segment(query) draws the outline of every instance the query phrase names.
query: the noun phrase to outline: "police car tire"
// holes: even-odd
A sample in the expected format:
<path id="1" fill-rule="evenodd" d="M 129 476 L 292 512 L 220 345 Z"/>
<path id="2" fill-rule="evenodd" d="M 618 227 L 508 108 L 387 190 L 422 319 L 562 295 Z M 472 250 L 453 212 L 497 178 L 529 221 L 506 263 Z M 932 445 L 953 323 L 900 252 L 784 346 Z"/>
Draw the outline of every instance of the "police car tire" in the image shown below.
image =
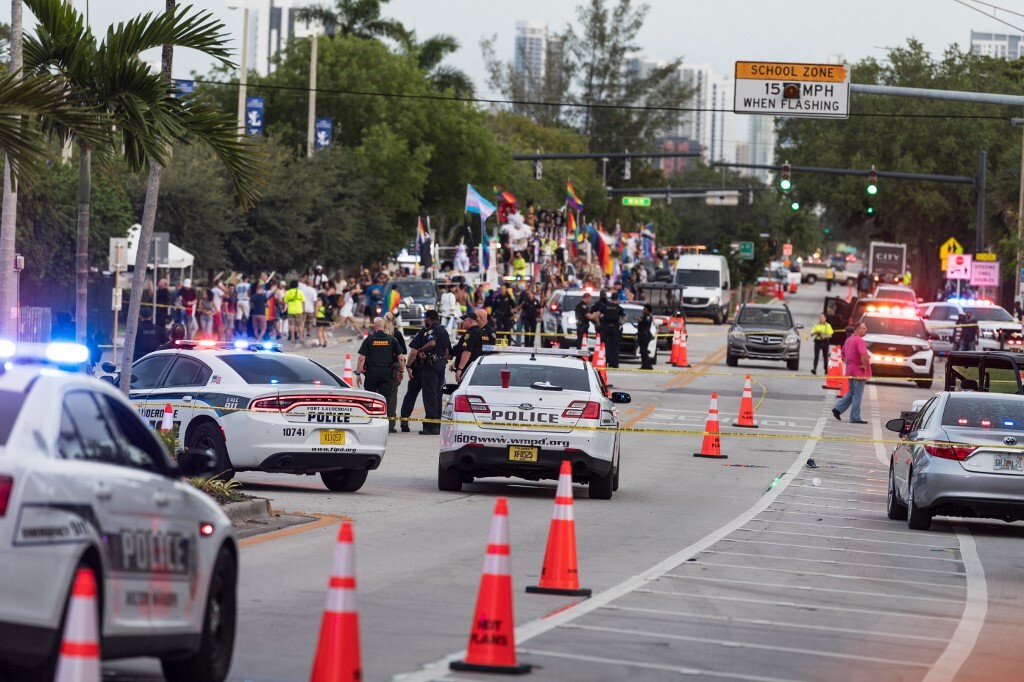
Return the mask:
<path id="1" fill-rule="evenodd" d="M 189 447 L 194 448 L 212 450 L 216 459 L 216 479 L 227 481 L 233 479 L 235 472 L 232 466 L 228 455 L 226 445 L 220 427 L 212 422 L 205 422 L 196 427 L 191 436 Z"/>
<path id="2" fill-rule="evenodd" d="M 227 676 L 232 659 L 237 619 L 237 571 L 236 560 L 229 550 L 222 548 L 219 553 L 211 575 L 206 603 L 200 648 L 190 656 L 161 659 L 161 665 L 167 682 L 222 682 Z M 211 621 L 214 605 L 218 610 L 220 620 L 216 632 L 212 632 Z"/>
<path id="3" fill-rule="evenodd" d="M 589 497 L 592 499 L 600 499 L 604 500 L 611 499 L 614 491 L 614 473 L 610 471 L 606 476 L 591 476 L 589 484 Z"/>
<path id="4" fill-rule="evenodd" d="M 364 469 L 350 469 L 346 470 L 341 470 L 325 471 L 320 473 L 322 481 L 327 488 L 335 492 L 356 492 L 361 488 L 367 479 L 369 471 Z"/>
<path id="5" fill-rule="evenodd" d="M 459 492 L 462 490 L 463 480 L 462 472 L 456 467 L 445 469 L 438 464 L 438 486 L 439 490 L 447 492 Z"/>

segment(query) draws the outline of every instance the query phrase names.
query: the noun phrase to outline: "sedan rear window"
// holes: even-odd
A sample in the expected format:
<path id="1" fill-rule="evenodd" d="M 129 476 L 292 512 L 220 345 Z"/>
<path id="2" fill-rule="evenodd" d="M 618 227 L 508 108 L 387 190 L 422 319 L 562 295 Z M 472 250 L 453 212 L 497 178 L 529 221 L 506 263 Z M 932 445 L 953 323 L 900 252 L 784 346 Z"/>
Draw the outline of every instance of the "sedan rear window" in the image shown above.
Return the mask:
<path id="1" fill-rule="evenodd" d="M 241 376 L 247 384 L 307 384 L 333 386 L 348 386 L 340 378 L 312 360 L 300 357 L 277 354 L 253 353 L 255 354 L 240 354 L 222 355 L 218 357 Z"/>
<path id="2" fill-rule="evenodd" d="M 578 367 L 541 365 L 536 363 L 524 364 L 508 364 L 511 374 L 509 387 L 524 388 L 532 388 L 535 383 L 560 387 L 564 390 L 590 392 L 590 383 L 588 373 L 581 361 Z M 488 363 L 477 366 L 470 381 L 470 386 L 501 387 L 501 371 L 506 366 L 501 363 Z"/>
<path id="3" fill-rule="evenodd" d="M 5 445 L 13 429 L 13 426 L 16 421 L 25 398 L 25 394 L 21 392 L 0 390 L 0 405 L 4 406 L 0 413 L 0 446 Z"/>
<path id="4" fill-rule="evenodd" d="M 1024 429 L 1024 398 L 976 399 L 950 396 L 942 416 L 942 425 L 967 428 Z"/>

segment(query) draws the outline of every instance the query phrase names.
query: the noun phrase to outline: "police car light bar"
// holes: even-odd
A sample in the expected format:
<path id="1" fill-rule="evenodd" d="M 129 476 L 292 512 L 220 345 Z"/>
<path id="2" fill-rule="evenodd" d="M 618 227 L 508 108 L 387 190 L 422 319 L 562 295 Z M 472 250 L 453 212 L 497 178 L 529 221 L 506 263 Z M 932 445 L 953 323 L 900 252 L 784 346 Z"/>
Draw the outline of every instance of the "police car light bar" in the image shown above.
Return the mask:
<path id="1" fill-rule="evenodd" d="M 24 343 L 16 344 L 10 340 L 0 339 L 0 372 L 4 369 L 6 362 L 12 362 L 18 364 L 38 364 L 51 365 L 64 368 L 77 368 L 85 364 L 89 358 L 89 349 L 83 345 L 69 342 L 33 343 Z"/>
<path id="2" fill-rule="evenodd" d="M 584 358 L 589 357 L 590 353 L 588 351 L 576 349 L 552 349 L 518 347 L 487 345 L 482 346 L 483 352 L 490 353 L 534 355 L 570 357 L 580 357 Z"/>
<path id="3" fill-rule="evenodd" d="M 237 350 L 281 352 L 281 344 L 266 342 L 252 342 L 244 340 L 237 340 L 233 342 L 220 342 L 208 339 L 198 340 L 176 340 L 174 344 L 176 348 L 187 350 L 201 349 L 208 350 Z"/>

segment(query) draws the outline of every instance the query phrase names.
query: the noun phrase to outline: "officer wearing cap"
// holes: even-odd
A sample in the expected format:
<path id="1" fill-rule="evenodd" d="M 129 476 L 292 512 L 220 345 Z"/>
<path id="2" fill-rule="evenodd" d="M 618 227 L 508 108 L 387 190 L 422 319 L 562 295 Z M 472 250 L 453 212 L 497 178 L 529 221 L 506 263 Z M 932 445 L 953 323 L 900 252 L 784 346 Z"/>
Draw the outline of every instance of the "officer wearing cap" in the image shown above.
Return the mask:
<path id="1" fill-rule="evenodd" d="M 397 363 L 398 373 L 404 372 L 405 358 L 398 341 L 384 331 L 385 321 L 381 316 L 373 320 L 374 332 L 364 339 L 358 351 L 358 367 L 355 373 L 357 382 L 366 390 L 378 393 L 388 398 L 395 378 L 393 366 Z"/>
<path id="2" fill-rule="evenodd" d="M 455 359 L 455 377 L 457 382 L 461 383 L 465 371 L 471 363 L 483 354 L 483 340 L 477 314 L 471 311 L 462 318 L 465 331 L 461 353 Z"/>
<path id="3" fill-rule="evenodd" d="M 420 435 L 436 435 L 440 433 L 441 401 L 441 387 L 444 377 L 445 366 L 450 350 L 450 342 L 447 332 L 440 323 L 438 311 L 428 310 L 425 314 L 425 327 L 419 331 L 410 344 L 410 359 L 417 362 L 416 375 L 422 388 L 426 421 Z M 415 402 L 412 383 L 402 407 L 403 431 L 408 431 L 407 419 Z M 411 393 L 413 397 L 410 402 L 409 398 Z"/>

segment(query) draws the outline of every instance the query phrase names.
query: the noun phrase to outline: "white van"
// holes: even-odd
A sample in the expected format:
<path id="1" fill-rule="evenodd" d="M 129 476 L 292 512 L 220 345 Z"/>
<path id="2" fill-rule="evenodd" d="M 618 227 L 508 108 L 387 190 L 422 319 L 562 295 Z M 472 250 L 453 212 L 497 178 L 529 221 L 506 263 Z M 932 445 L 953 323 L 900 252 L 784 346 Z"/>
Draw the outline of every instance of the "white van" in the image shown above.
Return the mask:
<path id="1" fill-rule="evenodd" d="M 722 324 L 727 320 L 732 302 L 732 294 L 728 263 L 723 255 L 683 255 L 677 261 L 674 279 L 674 283 L 683 286 L 682 299 L 683 312 L 689 317 L 709 317 L 717 324 Z"/>

